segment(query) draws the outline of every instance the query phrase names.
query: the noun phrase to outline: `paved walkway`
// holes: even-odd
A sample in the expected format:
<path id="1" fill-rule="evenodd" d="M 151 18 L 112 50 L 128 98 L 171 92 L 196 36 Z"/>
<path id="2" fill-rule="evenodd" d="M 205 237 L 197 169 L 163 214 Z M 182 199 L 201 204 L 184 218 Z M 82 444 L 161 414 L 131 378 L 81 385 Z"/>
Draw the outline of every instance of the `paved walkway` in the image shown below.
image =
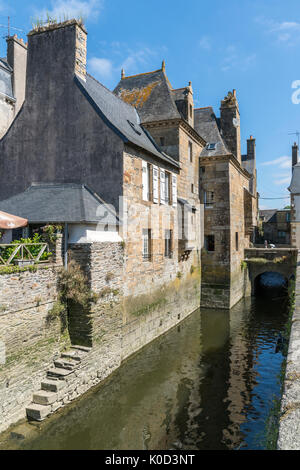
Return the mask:
<path id="1" fill-rule="evenodd" d="M 284 393 L 282 398 L 278 445 L 278 450 L 300 450 L 300 262 L 298 261 L 296 281 L 295 302 L 295 309 L 292 321 L 292 326 L 287 359 L 287 364 L 284 388 Z"/>

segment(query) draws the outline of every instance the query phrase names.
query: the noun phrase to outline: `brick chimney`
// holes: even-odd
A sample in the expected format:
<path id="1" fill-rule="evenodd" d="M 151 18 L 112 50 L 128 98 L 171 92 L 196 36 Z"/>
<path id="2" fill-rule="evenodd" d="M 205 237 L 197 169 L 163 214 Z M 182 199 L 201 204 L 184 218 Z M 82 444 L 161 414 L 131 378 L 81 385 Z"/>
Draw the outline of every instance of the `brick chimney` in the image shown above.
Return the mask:
<path id="1" fill-rule="evenodd" d="M 231 91 L 233 92 L 228 92 L 227 96 L 221 101 L 220 116 L 220 123 L 222 134 L 226 143 L 228 148 L 241 164 L 241 148 L 240 125 L 240 116 L 238 102 L 236 96 L 236 90 Z"/>
<path id="2" fill-rule="evenodd" d="M 20 39 L 15 35 L 7 38 L 7 61 L 13 70 L 13 94 L 16 99 L 15 110 L 15 114 L 17 114 L 23 103 L 25 98 L 26 68 L 27 62 L 27 44 L 25 44 L 22 38 Z"/>
<path id="3" fill-rule="evenodd" d="M 44 105 L 52 100 L 56 101 L 58 95 L 62 95 L 70 85 L 70 80 L 73 80 L 74 74 L 78 75 L 81 79 L 86 80 L 86 45 L 87 33 L 80 21 L 74 19 L 56 24 L 51 24 L 33 29 L 28 35 L 28 54 L 26 84 L 26 101 L 36 103 L 45 99 Z"/>
<path id="4" fill-rule="evenodd" d="M 247 138 L 247 159 L 250 160 L 255 160 L 256 156 L 256 141 L 253 137 L 252 134 L 248 140 Z"/>
<path id="5" fill-rule="evenodd" d="M 292 167 L 294 167 L 298 162 L 298 146 L 295 141 L 295 143 L 292 147 Z"/>

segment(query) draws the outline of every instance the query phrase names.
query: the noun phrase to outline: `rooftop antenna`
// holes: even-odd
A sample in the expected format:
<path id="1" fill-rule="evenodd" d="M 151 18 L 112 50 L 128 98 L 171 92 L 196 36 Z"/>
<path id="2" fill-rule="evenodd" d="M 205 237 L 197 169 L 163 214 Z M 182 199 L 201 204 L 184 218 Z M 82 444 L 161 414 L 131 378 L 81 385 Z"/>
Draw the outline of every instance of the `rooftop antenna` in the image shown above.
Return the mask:
<path id="1" fill-rule="evenodd" d="M 297 131 L 293 133 L 289 133 L 288 135 L 296 135 L 298 140 L 298 149 L 299 147 L 299 140 L 300 132 L 298 131 Z"/>
<path id="2" fill-rule="evenodd" d="M 4 28 L 7 29 L 7 35 L 3 36 L 5 38 L 9 38 L 11 34 L 11 29 L 15 30 L 16 31 L 23 32 L 21 33 L 27 34 L 25 33 L 27 32 L 22 29 L 11 26 L 10 22 L 10 18 L 8 15 L 8 21 L 7 25 L 1 24 L 0 23 L 0 28 Z"/>

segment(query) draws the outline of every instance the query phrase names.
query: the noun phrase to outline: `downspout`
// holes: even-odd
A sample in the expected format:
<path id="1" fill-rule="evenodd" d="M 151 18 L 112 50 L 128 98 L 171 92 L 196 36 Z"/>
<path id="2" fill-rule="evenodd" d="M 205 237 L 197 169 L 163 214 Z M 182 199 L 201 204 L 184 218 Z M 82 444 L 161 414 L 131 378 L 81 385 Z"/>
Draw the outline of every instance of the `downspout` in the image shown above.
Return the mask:
<path id="1" fill-rule="evenodd" d="M 65 270 L 67 270 L 68 264 L 68 225 L 69 224 L 65 223 L 64 234 L 65 234 L 64 239 L 64 264 Z"/>

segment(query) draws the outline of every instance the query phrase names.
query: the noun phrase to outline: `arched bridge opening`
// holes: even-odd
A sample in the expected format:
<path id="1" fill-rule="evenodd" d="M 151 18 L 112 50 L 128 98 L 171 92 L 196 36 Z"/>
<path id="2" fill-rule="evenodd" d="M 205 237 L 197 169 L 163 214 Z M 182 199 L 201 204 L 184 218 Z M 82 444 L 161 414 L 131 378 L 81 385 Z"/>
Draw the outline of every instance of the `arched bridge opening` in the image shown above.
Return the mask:
<path id="1" fill-rule="evenodd" d="M 278 272 L 274 271 L 268 271 L 258 274 L 254 280 L 253 287 L 253 295 L 258 296 L 281 297 L 288 294 L 288 288 L 289 282 L 287 278 L 282 274 Z"/>
<path id="2" fill-rule="evenodd" d="M 297 262 L 298 250 L 295 248 L 288 247 L 290 248 L 268 249 L 260 249 L 254 248 L 245 250 L 245 259 L 248 268 L 247 275 L 251 285 L 251 294 L 257 296 L 268 295 L 280 297 L 288 294 L 289 288 L 291 284 L 295 279 L 295 275 Z"/>

